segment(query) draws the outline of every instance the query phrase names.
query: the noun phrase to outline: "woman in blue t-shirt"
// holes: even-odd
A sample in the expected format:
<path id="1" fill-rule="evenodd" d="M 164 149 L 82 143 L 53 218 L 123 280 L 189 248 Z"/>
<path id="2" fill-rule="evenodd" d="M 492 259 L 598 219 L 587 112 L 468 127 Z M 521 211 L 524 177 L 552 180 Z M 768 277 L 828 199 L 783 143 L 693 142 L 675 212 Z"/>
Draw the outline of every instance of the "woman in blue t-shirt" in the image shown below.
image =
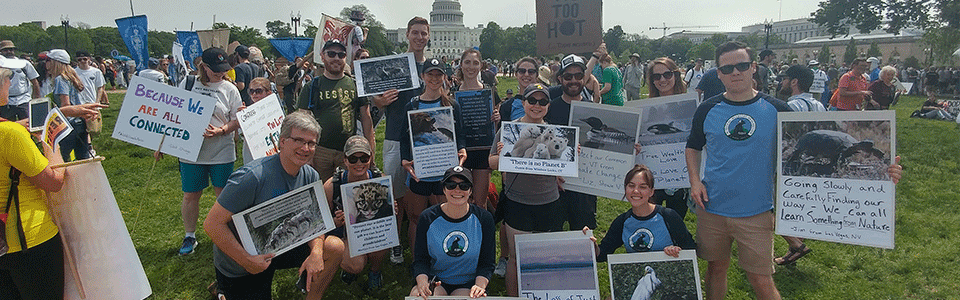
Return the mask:
<path id="1" fill-rule="evenodd" d="M 684 222 L 674 210 L 648 202 L 654 192 L 654 178 L 652 173 L 645 165 L 637 165 L 627 172 L 624 180 L 625 198 L 632 205 L 631 209 L 618 216 L 611 225 L 606 235 L 600 243 L 597 249 L 597 261 L 602 262 L 620 246 L 626 246 L 626 252 L 631 253 L 637 252 L 662 251 L 668 255 L 678 258 L 680 249 L 695 249 L 696 245 Z M 584 234 L 590 228 L 584 227 Z M 596 243 L 596 237 L 589 238 Z"/>

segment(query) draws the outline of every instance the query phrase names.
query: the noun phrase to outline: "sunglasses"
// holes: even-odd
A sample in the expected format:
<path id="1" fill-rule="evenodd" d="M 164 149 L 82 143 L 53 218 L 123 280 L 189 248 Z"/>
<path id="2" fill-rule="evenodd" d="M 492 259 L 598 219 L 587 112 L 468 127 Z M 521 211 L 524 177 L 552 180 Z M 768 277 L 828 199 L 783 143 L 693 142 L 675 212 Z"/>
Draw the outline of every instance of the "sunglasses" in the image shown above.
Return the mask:
<path id="1" fill-rule="evenodd" d="M 585 76 L 584 73 L 580 72 L 581 73 L 565 73 L 560 76 L 564 80 L 569 81 L 574 79 L 578 80 L 582 80 Z"/>
<path id="2" fill-rule="evenodd" d="M 348 156 L 347 159 L 349 163 L 354 164 L 358 162 L 359 161 L 362 163 L 368 163 L 370 159 L 370 155 L 363 155 L 361 156 Z"/>
<path id="3" fill-rule="evenodd" d="M 520 75 L 528 74 L 537 74 L 538 71 L 535 68 L 531 69 L 518 68 L 516 71 L 516 73 Z"/>
<path id="4" fill-rule="evenodd" d="M 661 78 L 668 80 L 672 79 L 674 76 L 676 72 L 674 71 L 667 71 L 669 72 L 659 73 L 651 73 L 651 76 L 650 76 L 653 81 L 661 80 Z"/>
<path id="5" fill-rule="evenodd" d="M 449 190 L 453 190 L 459 187 L 459 189 L 463 191 L 467 191 L 471 189 L 472 188 L 472 184 L 468 182 L 465 181 L 461 182 L 457 182 L 450 180 L 452 181 L 447 181 L 443 183 L 445 189 Z"/>
<path id="6" fill-rule="evenodd" d="M 738 71 L 743 72 L 747 70 L 752 66 L 752 62 L 743 62 L 733 65 L 725 65 L 717 68 L 723 74 L 731 74 L 735 67 Z"/>
<path id="7" fill-rule="evenodd" d="M 267 90 L 263 88 L 258 88 L 254 89 L 249 89 L 249 93 L 252 94 L 258 94 L 265 93 Z"/>
<path id="8" fill-rule="evenodd" d="M 342 59 L 346 57 L 347 53 L 346 52 L 330 51 L 325 51 L 326 55 L 330 58 L 338 58 Z"/>
<path id="9" fill-rule="evenodd" d="M 538 99 L 532 96 L 525 99 L 530 105 L 535 105 L 546 106 L 551 103 L 549 99 Z"/>
<path id="10" fill-rule="evenodd" d="M 84 57 L 79 58 L 78 59 L 77 58 L 78 62 L 88 61 L 91 59 Z"/>

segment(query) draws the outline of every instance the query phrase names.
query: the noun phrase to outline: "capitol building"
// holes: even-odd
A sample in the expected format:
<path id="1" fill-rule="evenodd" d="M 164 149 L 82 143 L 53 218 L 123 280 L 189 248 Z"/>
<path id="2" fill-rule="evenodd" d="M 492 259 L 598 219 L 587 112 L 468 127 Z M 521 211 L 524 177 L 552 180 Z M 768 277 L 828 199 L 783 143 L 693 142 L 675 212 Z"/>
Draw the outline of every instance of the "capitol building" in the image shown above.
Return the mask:
<path id="1" fill-rule="evenodd" d="M 483 24 L 479 25 L 475 28 L 464 27 L 461 6 L 458 0 L 436 0 L 432 5 L 432 9 L 429 20 L 430 24 L 430 42 L 425 50 L 425 58 L 440 58 L 445 57 L 451 60 L 458 58 L 464 49 L 480 46 L 480 35 L 483 29 Z M 387 30 L 388 39 L 397 43 L 407 43 L 405 27 L 394 30 Z M 399 49 L 398 51 L 406 51 L 406 49 Z"/>

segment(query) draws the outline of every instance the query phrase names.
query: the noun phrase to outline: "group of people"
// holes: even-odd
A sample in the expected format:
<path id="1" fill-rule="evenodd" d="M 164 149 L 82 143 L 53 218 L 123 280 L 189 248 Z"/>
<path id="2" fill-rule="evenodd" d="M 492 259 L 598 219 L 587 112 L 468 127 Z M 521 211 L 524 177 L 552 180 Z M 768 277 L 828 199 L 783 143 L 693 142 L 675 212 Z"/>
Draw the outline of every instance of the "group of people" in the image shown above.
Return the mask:
<path id="1" fill-rule="evenodd" d="M 519 295 L 515 240 L 521 234 L 597 228 L 597 196 L 563 189 L 563 177 L 503 172 L 499 194 L 491 190 L 490 175 L 498 167 L 503 146 L 498 133 L 490 147 L 468 150 L 464 144 L 460 107 L 450 91 L 493 89 L 495 83 L 484 79 L 485 63 L 478 49 L 465 49 L 452 73 L 443 61 L 423 54 L 430 39 L 430 23 L 416 16 L 407 23 L 408 52 L 412 52 L 419 72 L 420 88 L 360 98 L 345 57 L 363 58 L 369 51 L 351 53 L 339 39 L 324 41 L 320 52 L 310 54 L 286 70 L 303 80 L 279 84 L 276 78 L 254 70 L 248 80 L 238 66 L 246 63 L 249 47 L 234 49 L 241 60 L 233 62 L 223 49 L 207 48 L 196 63 L 197 75 L 176 83 L 178 87 L 218 99 L 196 161 L 179 160 L 182 188 L 181 213 L 185 234 L 178 253 L 185 256 L 196 250 L 200 195 L 211 184 L 218 199 L 201 224 L 213 243 L 216 291 L 227 299 L 269 299 L 274 271 L 296 267 L 304 277 L 307 299 L 319 299 L 340 269 L 343 282 L 354 282 L 369 263 L 368 290 L 380 288 L 383 261 L 404 262 L 400 246 L 352 258 L 344 231 L 343 200 L 339 185 L 391 175 L 397 216 L 407 220 L 408 246 L 413 258 L 411 296 L 452 295 L 483 297 L 493 274 L 505 276 L 507 295 Z M 545 62 L 525 56 L 509 68 L 518 82 L 515 93 L 502 100 L 496 95 L 489 122 L 510 121 L 535 124 L 568 125 L 572 101 L 589 101 L 617 106 L 639 94 L 638 80 L 645 79 L 650 98 L 686 93 L 694 83 L 703 95 L 685 151 L 690 189 L 655 189 L 655 171 L 639 164 L 624 175 L 624 198 L 632 207 L 615 220 L 597 247 L 600 262 L 622 245 L 627 252 L 660 251 L 676 257 L 681 249 L 696 249 L 698 256 L 708 262 L 707 293 L 711 300 L 724 298 L 733 241 L 738 242 L 739 262 L 759 299 L 779 299 L 773 280 L 773 198 L 777 123 L 776 111 L 824 110 L 810 93 L 816 75 L 806 66 L 789 66 L 780 82 L 780 93 L 789 94 L 789 104 L 759 90 L 765 84 L 755 76 L 760 69 L 752 49 L 736 41 L 716 48 L 717 67 L 704 72 L 701 62 L 684 74 L 674 61 L 663 56 L 641 66 L 637 56 L 622 72 L 602 45 L 588 60 L 571 53 L 558 61 L 555 70 Z M 321 180 L 326 197 L 338 228 L 281 255 L 249 255 L 231 232 L 231 216 L 286 192 Z M 458 163 L 441 176 L 419 177 L 414 165 L 407 114 L 411 110 L 451 106 L 455 124 Z M 239 111 L 273 93 L 282 93 L 282 103 L 287 110 L 277 142 L 278 154 L 254 160 L 244 159 L 244 166 L 234 171 Z M 44 149 L 47 158 L 32 144 L 24 126 L 2 121 L 2 135 L 23 146 L 5 148 L 0 163 L 18 168 L 29 182 L 21 182 L 20 195 L 32 190 L 31 203 L 43 197 L 38 189 L 57 190 L 64 174 L 48 166 L 70 157 L 51 155 L 56 149 Z M 97 95 L 88 101 L 82 94 L 102 95 L 102 79 L 89 89 L 79 76 L 90 54 L 78 53 L 79 71 L 56 65 L 72 63 L 64 50 L 49 51 L 54 91 L 68 117 L 90 117 L 101 105 Z M 14 287 L 21 294 L 42 292 L 29 287 L 40 280 L 25 276 L 57 276 L 56 266 L 62 283 L 62 261 L 49 260 L 32 273 L 20 271 L 15 259 L 42 259 L 7 255 L 0 257 L 0 288 Z M 752 135 L 734 141 L 725 134 L 728 119 L 746 114 L 756 122 Z M 29 220 L 28 227 L 44 227 L 43 234 L 28 236 L 27 246 L 40 248 L 57 233 L 42 221 Z M 4 94 L 15 89 L 7 86 L 20 65 L 3 59 L 0 77 Z M 380 111 L 385 119 L 382 152 L 377 152 L 372 111 Z M 643 229 L 658 235 L 655 243 L 636 249 L 630 233 Z M 805 248 L 791 242 L 791 252 L 776 262 L 792 262 L 804 254 Z M 697 235 L 691 235 L 683 221 L 689 209 L 697 214 Z M 444 238 L 455 232 L 474 247 L 458 248 L 448 244 Z M 900 180 L 899 158 L 888 170 L 894 183 Z M 49 250 L 30 252 L 57 256 L 58 245 Z M 79 159 L 84 148 L 68 144 Z M 704 161 L 701 171 L 701 150 L 712 149 Z M 383 170 L 376 168 L 375 157 L 382 158 Z M 312 66 L 313 56 L 319 56 L 323 64 Z M 48 211 L 43 205 L 20 208 Z M 7 236 L 8 244 L 17 245 L 16 236 Z M 495 235 L 500 235 L 500 259 Z M 688 198 L 696 204 L 688 209 Z"/>

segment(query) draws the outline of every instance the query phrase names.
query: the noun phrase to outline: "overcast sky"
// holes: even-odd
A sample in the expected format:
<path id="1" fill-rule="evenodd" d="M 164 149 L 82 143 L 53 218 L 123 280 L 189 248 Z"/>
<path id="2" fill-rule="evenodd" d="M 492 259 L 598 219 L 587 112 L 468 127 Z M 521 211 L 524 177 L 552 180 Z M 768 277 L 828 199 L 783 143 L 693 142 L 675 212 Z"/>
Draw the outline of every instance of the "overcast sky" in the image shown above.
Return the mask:
<path id="1" fill-rule="evenodd" d="M 259 28 L 265 33 L 265 23 L 272 20 L 283 20 L 289 23 L 291 11 L 299 11 L 303 19 L 319 20 L 321 13 L 337 15 L 342 8 L 363 3 L 387 28 L 402 28 L 412 16 L 428 17 L 433 0 L 364 0 L 360 1 L 324 0 L 168 0 L 132 0 L 135 13 L 147 15 L 150 29 L 164 31 L 189 30 L 193 21 L 193 29 L 210 29 L 215 17 L 216 21 Z M 640 33 L 656 39 L 664 34 L 662 30 L 649 30 L 653 26 L 717 26 L 710 28 L 692 28 L 686 30 L 699 31 L 740 31 L 743 26 L 760 23 L 767 19 L 777 21 L 805 17 L 817 9 L 819 0 L 605 0 L 604 4 L 603 23 L 604 30 L 620 24 L 626 33 Z M 48 26 L 59 25 L 61 16 L 68 16 L 72 24 L 83 22 L 94 26 L 115 26 L 114 19 L 130 15 L 130 0 L 98 0 L 94 1 L 54 0 L 27 1 L 5 6 L 0 25 L 14 25 L 30 21 L 46 21 Z M 502 27 L 518 26 L 536 22 L 535 0 L 461 0 L 465 26 L 472 27 L 494 21 Z M 672 29 L 668 34 L 684 29 Z"/>

